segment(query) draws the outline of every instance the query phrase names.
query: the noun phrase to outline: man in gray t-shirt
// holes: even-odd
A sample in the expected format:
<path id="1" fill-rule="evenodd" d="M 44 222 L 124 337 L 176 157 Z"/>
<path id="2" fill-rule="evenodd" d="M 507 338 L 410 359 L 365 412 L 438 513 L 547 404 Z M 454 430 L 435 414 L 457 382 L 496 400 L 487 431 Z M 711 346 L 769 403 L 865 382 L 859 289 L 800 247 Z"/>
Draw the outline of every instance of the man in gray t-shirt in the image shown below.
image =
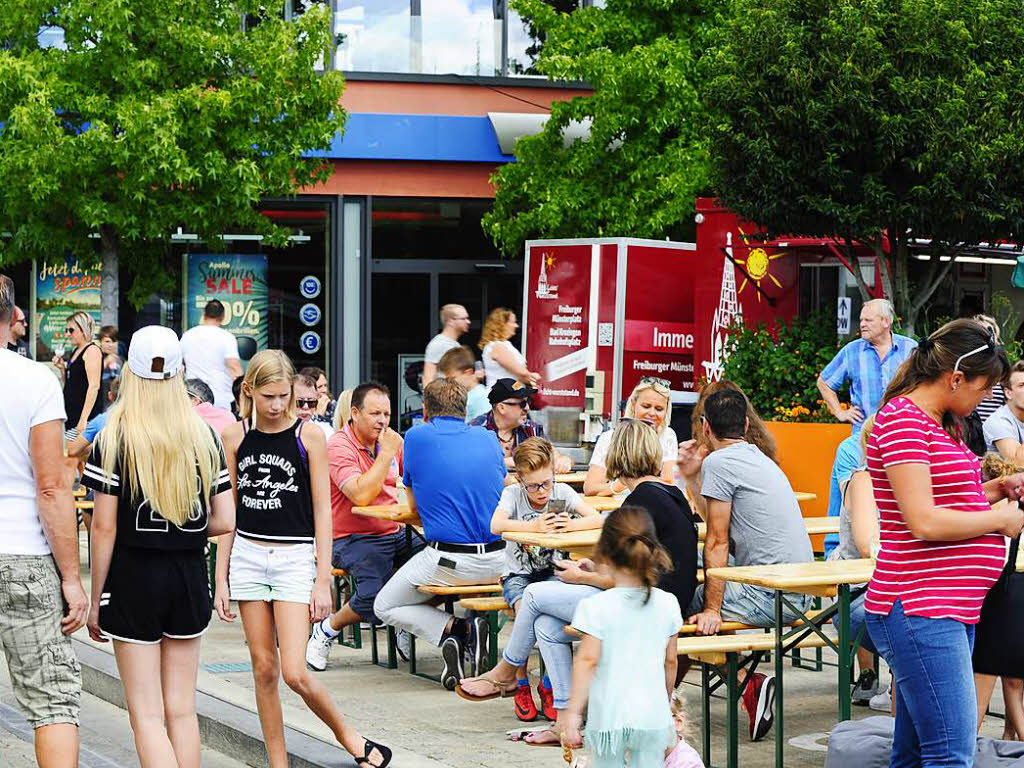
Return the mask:
<path id="1" fill-rule="evenodd" d="M 469 331 L 470 325 L 470 319 L 466 309 L 462 305 L 454 304 L 445 304 L 440 311 L 441 332 L 431 339 L 425 350 L 422 384 L 423 389 L 439 375 L 438 364 L 441 358 L 446 352 L 459 346 L 459 338 Z"/>

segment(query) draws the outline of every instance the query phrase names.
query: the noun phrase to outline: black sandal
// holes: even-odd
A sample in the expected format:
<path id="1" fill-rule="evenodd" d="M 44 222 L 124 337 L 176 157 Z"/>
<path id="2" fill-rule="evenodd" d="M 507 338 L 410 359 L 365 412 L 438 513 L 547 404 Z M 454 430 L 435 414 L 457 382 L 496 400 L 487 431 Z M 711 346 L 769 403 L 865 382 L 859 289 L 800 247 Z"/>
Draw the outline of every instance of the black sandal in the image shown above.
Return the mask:
<path id="1" fill-rule="evenodd" d="M 364 753 L 362 757 L 356 757 L 355 762 L 361 766 L 367 766 L 370 768 L 385 768 L 390 764 L 392 757 L 392 750 L 385 746 L 374 742 L 368 739 L 364 739 Z M 370 754 L 375 749 L 378 751 L 384 760 L 379 764 L 375 764 L 370 761 Z"/>

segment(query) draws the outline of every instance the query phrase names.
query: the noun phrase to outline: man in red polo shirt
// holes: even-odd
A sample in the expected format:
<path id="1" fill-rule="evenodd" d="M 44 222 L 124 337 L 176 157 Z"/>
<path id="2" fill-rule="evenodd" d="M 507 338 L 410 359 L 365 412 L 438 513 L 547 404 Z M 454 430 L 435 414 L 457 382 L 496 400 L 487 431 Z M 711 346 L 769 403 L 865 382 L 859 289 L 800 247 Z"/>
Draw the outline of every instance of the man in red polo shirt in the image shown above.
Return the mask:
<path id="1" fill-rule="evenodd" d="M 344 627 L 362 622 L 380 623 L 372 609 L 378 592 L 395 571 L 424 546 L 421 538 L 415 536 L 411 548 L 400 523 L 352 514 L 353 506 L 395 504 L 398 500 L 397 481 L 404 471 L 403 440 L 390 426 L 391 408 L 388 387 L 376 382 L 365 382 L 352 391 L 350 419 L 328 442 L 333 521 L 333 566 L 347 570 L 355 579 L 355 592 L 350 601 L 334 614 L 316 625 L 307 646 L 306 661 L 313 670 L 321 671 L 326 668 L 332 642 Z"/>

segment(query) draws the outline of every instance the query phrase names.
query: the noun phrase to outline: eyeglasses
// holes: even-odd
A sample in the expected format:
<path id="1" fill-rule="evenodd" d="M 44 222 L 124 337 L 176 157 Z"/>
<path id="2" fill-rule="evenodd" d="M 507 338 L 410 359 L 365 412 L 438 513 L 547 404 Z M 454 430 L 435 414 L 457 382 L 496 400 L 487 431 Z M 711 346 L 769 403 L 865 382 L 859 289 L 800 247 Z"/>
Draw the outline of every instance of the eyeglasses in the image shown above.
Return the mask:
<path id="1" fill-rule="evenodd" d="M 973 350 L 958 357 L 955 363 L 953 371 L 954 374 L 958 372 L 960 363 L 965 359 L 988 349 L 994 353 L 999 349 L 995 339 L 994 331 L 989 330 L 989 338 L 985 345 L 980 346 Z"/>
<path id="2" fill-rule="evenodd" d="M 535 493 L 546 490 L 550 490 L 553 486 L 553 479 L 550 479 L 541 483 L 532 484 L 528 484 L 520 482 L 524 489 L 529 493 Z"/>
<path id="3" fill-rule="evenodd" d="M 305 408 L 309 409 L 314 408 L 317 404 L 317 399 L 296 399 L 296 405 L 300 408 Z"/>
<path id="4" fill-rule="evenodd" d="M 639 384 L 652 384 L 660 386 L 666 389 L 671 389 L 671 382 L 664 378 L 649 376 L 645 376 L 640 379 Z"/>

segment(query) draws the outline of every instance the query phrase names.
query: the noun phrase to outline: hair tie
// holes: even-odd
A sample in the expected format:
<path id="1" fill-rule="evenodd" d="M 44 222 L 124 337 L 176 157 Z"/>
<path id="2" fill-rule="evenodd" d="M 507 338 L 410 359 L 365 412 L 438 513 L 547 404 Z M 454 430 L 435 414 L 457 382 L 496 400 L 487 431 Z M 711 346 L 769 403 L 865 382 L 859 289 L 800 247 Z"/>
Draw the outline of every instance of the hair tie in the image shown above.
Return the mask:
<path id="1" fill-rule="evenodd" d="M 932 349 L 935 345 L 935 342 L 929 337 L 927 337 L 918 343 L 918 350 L 923 354 L 928 354 Z"/>
<path id="2" fill-rule="evenodd" d="M 644 534 L 635 534 L 628 537 L 628 540 L 634 540 L 643 543 L 651 549 L 654 549 L 655 545 L 652 539 L 648 536 Z"/>

